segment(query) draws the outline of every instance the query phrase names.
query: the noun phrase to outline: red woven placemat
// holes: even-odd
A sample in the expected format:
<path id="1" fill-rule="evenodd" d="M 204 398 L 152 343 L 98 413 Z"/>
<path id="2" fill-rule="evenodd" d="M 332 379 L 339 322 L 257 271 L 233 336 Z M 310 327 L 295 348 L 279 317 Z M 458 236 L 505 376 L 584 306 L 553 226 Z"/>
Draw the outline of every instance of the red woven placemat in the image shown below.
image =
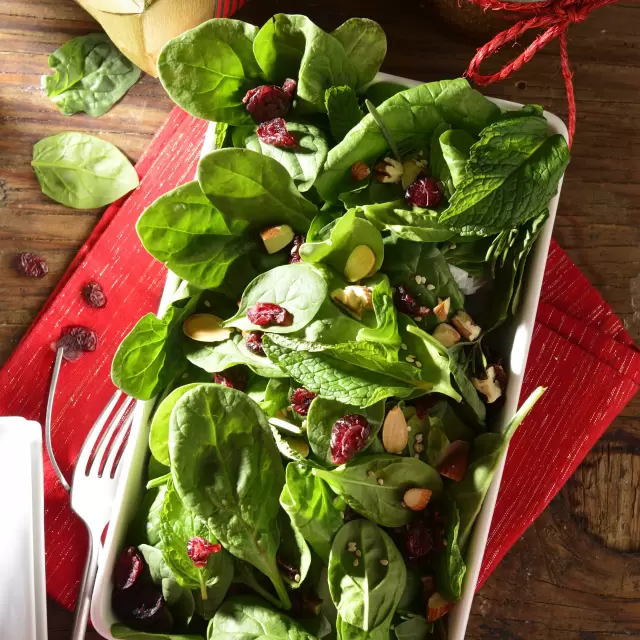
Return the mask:
<path id="1" fill-rule="evenodd" d="M 70 478 L 73 464 L 88 430 L 114 390 L 109 375 L 111 361 L 117 345 L 142 315 L 157 308 L 167 271 L 144 251 L 135 232 L 135 223 L 144 208 L 165 192 L 193 178 L 207 125 L 176 108 L 136 167 L 141 179 L 140 187 L 128 197 L 109 207 L 25 337 L 0 372 L 0 415 L 18 415 L 43 422 L 53 356 L 49 344 L 59 336 L 62 326 L 79 323 L 96 329 L 100 342 L 97 351 L 61 368 L 52 433 L 54 450 L 64 473 Z M 481 585 L 514 542 L 548 504 L 599 437 L 636 391 L 640 377 L 640 356 L 618 318 L 562 250 L 552 242 L 522 396 L 541 384 L 550 388 L 513 438 L 480 578 Z M 85 528 L 70 510 L 68 498 L 45 455 L 45 520 L 47 593 L 69 609 L 73 606 L 79 584 L 86 546 Z M 103 284 L 109 299 L 106 309 L 91 309 L 81 300 L 81 286 L 95 278 Z"/>

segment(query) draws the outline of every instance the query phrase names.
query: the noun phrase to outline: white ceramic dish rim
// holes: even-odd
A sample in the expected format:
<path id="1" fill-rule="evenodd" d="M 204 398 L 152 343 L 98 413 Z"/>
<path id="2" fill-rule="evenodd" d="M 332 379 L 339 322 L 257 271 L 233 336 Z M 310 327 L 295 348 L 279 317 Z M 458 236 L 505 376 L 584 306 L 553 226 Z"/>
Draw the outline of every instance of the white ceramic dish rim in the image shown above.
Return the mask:
<path id="1" fill-rule="evenodd" d="M 131 444 L 120 466 L 121 480 L 114 503 L 113 514 L 100 558 L 100 563 L 91 608 L 91 619 L 97 631 L 106 638 L 113 640 L 110 630 L 111 625 L 117 621 L 111 607 L 111 575 L 117 554 L 125 538 L 127 528 L 133 517 L 142 494 L 142 480 L 148 448 L 148 422 L 155 400 L 137 403 L 130 436 Z M 519 312 L 510 324 L 511 350 L 508 359 L 509 385 L 499 427 L 503 428 L 517 411 L 551 237 L 562 185 L 562 177 L 556 195 L 549 203 L 549 217 L 530 256 L 526 277 L 525 295 Z M 505 463 L 505 455 L 500 464 L 475 525 L 469 548 L 467 570 L 462 597 L 449 614 L 448 640 L 464 640 L 465 633 Z M 159 314 L 164 311 L 178 287 L 181 280 L 169 271 L 159 307 Z M 544 111 L 551 132 L 568 137 L 566 126 L 557 116 Z M 375 80 L 395 82 L 412 87 L 423 83 L 389 74 L 379 73 Z M 214 148 L 214 125 L 208 128 L 203 147 L 203 155 Z M 489 98 L 500 107 L 509 110 L 521 108 L 522 104 L 499 99 Z"/>

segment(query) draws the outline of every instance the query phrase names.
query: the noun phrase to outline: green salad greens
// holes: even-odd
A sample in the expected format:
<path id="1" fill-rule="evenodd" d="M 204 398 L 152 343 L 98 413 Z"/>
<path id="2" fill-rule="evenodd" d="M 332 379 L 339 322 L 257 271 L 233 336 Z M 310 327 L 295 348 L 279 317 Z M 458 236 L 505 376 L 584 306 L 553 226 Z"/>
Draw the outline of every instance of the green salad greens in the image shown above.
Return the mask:
<path id="1" fill-rule="evenodd" d="M 159 58 L 159 74 L 169 95 L 191 114 L 214 121 L 216 148 L 201 159 L 196 178 L 157 199 L 141 215 L 136 229 L 146 250 L 180 278 L 180 287 L 161 316 L 145 315 L 123 341 L 113 360 L 112 378 L 123 391 L 141 400 L 156 400 L 150 422 L 148 488 L 114 572 L 114 637 L 219 640 L 339 638 L 343 640 L 443 638 L 447 613 L 462 596 L 472 530 L 509 440 L 545 389 L 537 389 L 507 425 L 500 414 L 508 384 L 501 353 L 506 325 L 519 307 L 528 255 L 548 217 L 548 204 L 570 159 L 564 137 L 550 134 L 541 107 L 504 112 L 460 78 L 408 87 L 375 79 L 386 52 L 385 32 L 371 20 L 352 18 L 329 34 L 303 16 L 278 14 L 260 28 L 234 20 L 213 19 L 167 43 Z"/>

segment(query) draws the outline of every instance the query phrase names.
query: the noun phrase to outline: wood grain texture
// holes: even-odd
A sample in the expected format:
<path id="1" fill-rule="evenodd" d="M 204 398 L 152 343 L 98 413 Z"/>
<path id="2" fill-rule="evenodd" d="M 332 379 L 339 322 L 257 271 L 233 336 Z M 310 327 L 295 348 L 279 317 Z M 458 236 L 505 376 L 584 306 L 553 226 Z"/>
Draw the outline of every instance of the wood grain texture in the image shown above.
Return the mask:
<path id="1" fill-rule="evenodd" d="M 469 639 L 532 640 L 591 640 L 640 637 L 640 557 L 633 554 L 640 551 L 640 399 L 636 398 L 616 421 L 546 511 L 513 548 L 476 598 L 468 633 Z M 40 75 L 47 72 L 46 55 L 72 37 L 94 31 L 97 25 L 71 0 L 0 0 L 0 363 L 11 352 L 102 212 L 76 211 L 59 206 L 41 194 L 29 165 L 33 143 L 42 137 L 70 129 L 91 132 L 113 142 L 135 162 L 173 106 L 157 81 L 145 75 L 113 110 L 97 121 L 82 115 L 63 117 L 40 91 Z M 603 8 L 569 31 L 569 50 L 575 74 L 578 122 L 572 160 L 566 177 L 554 235 L 624 321 L 633 338 L 640 340 L 640 137 L 640 3 L 626 1 Z M 389 50 L 384 71 L 424 80 L 459 76 L 481 42 L 481 30 L 467 36 L 445 24 L 429 0 L 399 4 L 374 0 L 296 2 L 292 0 L 253 0 L 237 16 L 259 24 L 276 11 L 305 12 L 322 26 L 330 29 L 354 14 L 379 20 L 388 34 Z M 524 102 L 535 102 L 564 117 L 566 104 L 556 45 L 551 44 L 513 78 L 485 90 L 492 95 Z M 51 272 L 44 280 L 26 280 L 14 274 L 9 263 L 18 250 L 33 250 L 47 257 Z M 49 603 L 50 640 L 68 639 L 72 615 Z M 489 61 L 489 71 L 515 53 L 512 49 Z"/>

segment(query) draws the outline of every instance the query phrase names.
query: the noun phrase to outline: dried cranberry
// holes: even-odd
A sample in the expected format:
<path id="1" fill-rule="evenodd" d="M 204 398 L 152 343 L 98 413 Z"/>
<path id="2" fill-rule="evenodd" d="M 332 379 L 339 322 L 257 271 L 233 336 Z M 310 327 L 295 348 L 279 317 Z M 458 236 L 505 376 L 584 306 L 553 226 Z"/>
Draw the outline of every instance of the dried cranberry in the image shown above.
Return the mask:
<path id="1" fill-rule="evenodd" d="M 32 253 L 24 252 L 16 255 L 14 259 L 14 268 L 19 274 L 30 277 L 41 278 L 48 274 L 48 265 L 44 259 Z"/>
<path id="2" fill-rule="evenodd" d="M 82 290 L 82 294 L 85 300 L 90 307 L 99 308 L 106 307 L 107 299 L 102 287 L 97 281 L 88 282 Z"/>
<path id="3" fill-rule="evenodd" d="M 293 316 L 285 309 L 279 305 L 272 303 L 257 302 L 254 306 L 247 308 L 247 316 L 251 323 L 256 325 L 265 327 L 276 326 L 291 326 L 293 322 Z"/>
<path id="4" fill-rule="evenodd" d="M 246 372 L 242 366 L 237 365 L 228 369 L 223 372 L 215 373 L 213 379 L 214 383 L 242 391 L 246 388 L 247 380 Z"/>
<path id="5" fill-rule="evenodd" d="M 287 114 L 291 104 L 291 95 L 282 87 L 271 85 L 263 85 L 249 91 L 242 100 L 255 122 L 260 123 L 283 117 Z M 289 90 L 292 85 L 288 85 Z"/>
<path id="6" fill-rule="evenodd" d="M 408 558 L 413 559 L 418 559 L 427 555 L 433 549 L 433 540 L 431 530 L 427 523 L 421 520 L 413 523 L 408 526 L 405 538 L 405 548 Z"/>
<path id="7" fill-rule="evenodd" d="M 396 308 L 401 312 L 411 316 L 417 316 L 424 317 L 430 313 L 430 309 L 425 306 L 421 306 L 411 294 L 405 285 L 398 285 L 394 294 L 394 300 Z"/>
<path id="8" fill-rule="evenodd" d="M 120 554 L 115 566 L 113 579 L 116 588 L 122 590 L 130 588 L 136 583 L 146 565 L 141 555 L 135 547 L 129 547 Z"/>
<path id="9" fill-rule="evenodd" d="M 282 567 L 286 576 L 292 581 L 296 582 L 300 580 L 300 576 L 299 569 L 288 563 L 284 560 L 281 556 L 277 555 L 276 558 L 277 563 Z"/>
<path id="10" fill-rule="evenodd" d="M 142 585 L 139 589 L 123 591 L 114 590 L 112 594 L 112 603 L 113 609 L 119 619 L 137 630 L 153 633 L 167 633 L 171 631 L 173 623 L 173 619 L 159 588 L 153 585 Z"/>
<path id="11" fill-rule="evenodd" d="M 309 408 L 311 403 L 317 394 L 304 388 L 296 388 L 290 398 L 293 410 L 300 415 L 305 416 L 308 414 Z"/>
<path id="12" fill-rule="evenodd" d="M 294 148 L 297 144 L 295 137 L 288 131 L 286 121 L 282 118 L 277 118 L 260 124 L 257 129 L 257 134 L 260 140 L 266 144 L 279 147 L 290 148 Z"/>
<path id="13" fill-rule="evenodd" d="M 417 418 L 423 420 L 429 411 L 431 409 L 439 402 L 441 397 L 437 394 L 428 394 L 417 399 L 414 404 Z"/>
<path id="14" fill-rule="evenodd" d="M 427 178 L 423 177 L 418 179 L 408 187 L 405 194 L 405 198 L 409 204 L 419 207 L 426 208 L 430 208 L 437 207 L 442 200 L 442 193 L 437 181 L 433 178 Z"/>
<path id="15" fill-rule="evenodd" d="M 212 544 L 205 539 L 197 536 L 190 539 L 187 544 L 187 552 L 190 558 L 196 567 L 200 569 L 205 567 L 207 565 L 210 555 L 220 552 L 222 548 L 220 544 Z"/>
<path id="16" fill-rule="evenodd" d="M 297 86 L 297 81 L 288 77 L 283 83 L 282 88 L 287 95 L 292 98 L 296 90 Z"/>
<path id="17" fill-rule="evenodd" d="M 265 352 L 262 343 L 262 332 L 256 331 L 247 332 L 244 336 L 244 344 L 247 349 L 248 350 L 255 355 L 261 356 L 265 356 Z"/>
<path id="18" fill-rule="evenodd" d="M 91 329 L 81 326 L 71 326 L 63 328 L 61 338 L 56 342 L 52 343 L 53 350 L 56 351 L 61 348 L 63 349 L 63 357 L 69 361 L 77 361 L 83 352 L 92 352 L 96 350 L 98 341 L 96 333 Z"/>
<path id="19" fill-rule="evenodd" d="M 363 516 L 357 512 L 347 505 L 344 511 L 344 522 L 348 522 L 359 519 L 363 519 Z"/>
<path id="20" fill-rule="evenodd" d="M 303 235 L 299 234 L 294 236 L 292 249 L 291 250 L 291 257 L 289 261 L 290 264 L 297 263 L 301 262 L 302 260 L 299 254 L 300 248 L 305 242 L 307 238 Z"/>
<path id="21" fill-rule="evenodd" d="M 330 442 L 330 447 L 333 464 L 344 464 L 360 451 L 364 446 L 370 434 L 371 429 L 369 423 L 362 415 L 356 414 L 349 414 L 337 420 L 332 427 Z"/>

